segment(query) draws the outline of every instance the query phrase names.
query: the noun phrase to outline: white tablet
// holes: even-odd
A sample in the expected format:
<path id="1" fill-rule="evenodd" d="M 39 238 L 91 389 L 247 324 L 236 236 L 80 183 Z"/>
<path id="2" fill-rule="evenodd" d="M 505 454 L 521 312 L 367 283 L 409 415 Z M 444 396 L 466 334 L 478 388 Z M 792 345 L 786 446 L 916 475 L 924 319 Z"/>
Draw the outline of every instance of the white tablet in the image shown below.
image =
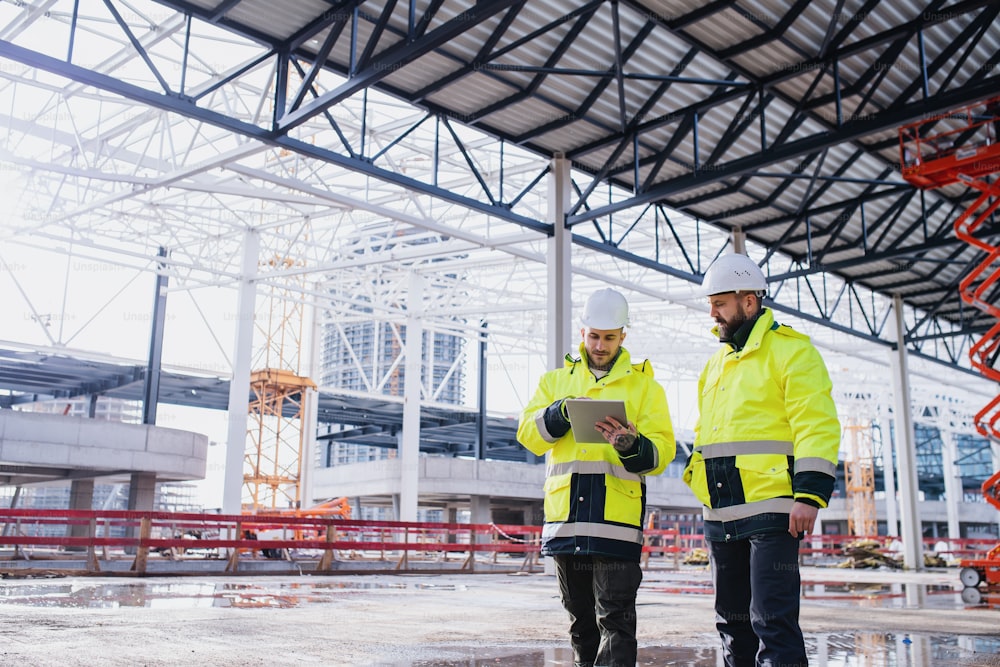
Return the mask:
<path id="1" fill-rule="evenodd" d="M 565 401 L 574 437 L 577 443 L 602 443 L 607 444 L 607 439 L 594 427 L 597 422 L 607 421 L 607 417 L 613 417 L 624 425 L 628 423 L 624 401 L 616 400 L 568 399 Z"/>

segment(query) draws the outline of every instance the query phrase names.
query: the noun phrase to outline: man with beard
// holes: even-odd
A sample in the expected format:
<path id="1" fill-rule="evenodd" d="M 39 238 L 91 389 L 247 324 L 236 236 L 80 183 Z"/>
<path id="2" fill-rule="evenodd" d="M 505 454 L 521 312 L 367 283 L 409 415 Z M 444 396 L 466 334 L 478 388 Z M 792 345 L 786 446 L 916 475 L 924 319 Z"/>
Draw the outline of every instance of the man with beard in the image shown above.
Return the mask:
<path id="1" fill-rule="evenodd" d="M 629 306 L 621 293 L 607 288 L 594 292 L 587 300 L 581 320 L 580 357 L 566 355 L 563 367 L 543 374 L 535 393 L 521 415 L 516 439 L 538 457 L 547 453 L 542 554 L 554 557 L 562 604 L 570 616 L 570 638 L 577 667 L 634 667 L 637 659 L 636 596 L 642 577 L 640 566 L 646 498 L 645 476 L 661 474 L 674 456 L 676 446 L 664 390 L 656 380 L 649 362 L 633 363 L 623 344 Z M 576 442 L 565 405 L 568 398 L 611 399 L 625 402 L 627 424 L 610 416 L 594 425 L 606 442 Z"/>
<path id="2" fill-rule="evenodd" d="M 693 448 L 683 478 L 703 505 L 704 533 L 709 549 L 715 593 L 716 625 L 722 639 L 726 667 L 805 667 L 808 663 L 799 621 L 800 576 L 798 566 L 799 540 L 814 529 L 818 511 L 827 505 L 834 486 L 840 439 L 840 428 L 827 369 L 808 337 L 774 321 L 773 311 L 761 305 L 768 282 L 757 264 L 744 254 L 720 256 L 706 272 L 702 285 L 722 347 L 707 363 L 699 379 L 699 412 Z"/>

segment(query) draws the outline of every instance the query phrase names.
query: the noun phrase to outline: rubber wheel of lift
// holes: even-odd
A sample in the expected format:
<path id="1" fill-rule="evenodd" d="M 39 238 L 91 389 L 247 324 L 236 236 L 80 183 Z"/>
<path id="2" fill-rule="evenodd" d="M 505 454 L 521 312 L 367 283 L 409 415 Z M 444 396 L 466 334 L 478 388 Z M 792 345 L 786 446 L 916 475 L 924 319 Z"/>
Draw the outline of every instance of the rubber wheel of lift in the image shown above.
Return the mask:
<path id="1" fill-rule="evenodd" d="M 970 567 L 964 567 L 960 572 L 959 577 L 962 584 L 967 587 L 976 587 L 982 579 L 981 573 L 977 569 Z"/>
<path id="2" fill-rule="evenodd" d="M 965 587 L 961 594 L 961 597 L 964 603 L 971 605 L 977 605 L 982 603 L 983 595 L 979 588 L 973 587 Z"/>

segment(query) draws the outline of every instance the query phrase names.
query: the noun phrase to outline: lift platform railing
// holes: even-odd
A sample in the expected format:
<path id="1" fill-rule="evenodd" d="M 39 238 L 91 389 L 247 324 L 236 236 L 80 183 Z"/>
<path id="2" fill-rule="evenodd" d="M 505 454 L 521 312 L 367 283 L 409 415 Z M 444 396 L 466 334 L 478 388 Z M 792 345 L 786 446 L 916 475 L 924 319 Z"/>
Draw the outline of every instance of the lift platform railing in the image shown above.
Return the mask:
<path id="1" fill-rule="evenodd" d="M 959 292 L 963 301 L 1000 320 L 1000 309 L 991 297 L 1000 281 L 1000 247 L 975 234 L 988 220 L 992 220 L 1000 202 L 1000 182 L 994 176 L 1000 173 L 1000 96 L 982 102 L 907 125 L 899 129 L 901 175 L 906 181 L 922 189 L 942 188 L 955 185 L 964 185 L 981 193 L 954 222 L 956 236 L 986 255 L 960 281 Z M 969 348 L 970 364 L 990 380 L 1000 381 L 997 359 L 1000 355 L 1000 321 Z M 1000 441 L 1000 396 L 996 396 L 975 415 L 976 430 L 985 437 Z"/>

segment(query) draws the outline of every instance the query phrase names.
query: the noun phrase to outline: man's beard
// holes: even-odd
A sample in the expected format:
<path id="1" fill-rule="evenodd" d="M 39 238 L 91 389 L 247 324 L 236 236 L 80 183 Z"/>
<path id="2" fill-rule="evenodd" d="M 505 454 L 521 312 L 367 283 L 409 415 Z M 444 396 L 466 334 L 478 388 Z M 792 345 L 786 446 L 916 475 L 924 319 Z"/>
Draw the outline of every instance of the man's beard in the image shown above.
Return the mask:
<path id="1" fill-rule="evenodd" d="M 716 321 L 719 328 L 719 336 L 720 342 L 731 342 L 735 334 L 743 324 L 747 321 L 748 317 L 741 304 L 737 306 L 737 313 L 728 321 Z"/>

